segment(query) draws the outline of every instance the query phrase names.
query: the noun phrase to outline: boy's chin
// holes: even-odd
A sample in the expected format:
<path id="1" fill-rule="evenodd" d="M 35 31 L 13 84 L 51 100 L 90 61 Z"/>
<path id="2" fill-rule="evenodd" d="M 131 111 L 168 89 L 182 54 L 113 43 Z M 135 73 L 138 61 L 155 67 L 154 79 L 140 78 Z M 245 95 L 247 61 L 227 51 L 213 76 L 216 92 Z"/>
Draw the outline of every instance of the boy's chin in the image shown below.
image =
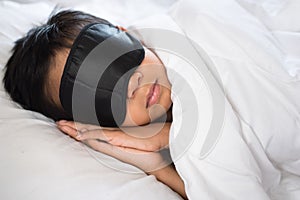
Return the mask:
<path id="1" fill-rule="evenodd" d="M 165 122 L 167 118 L 167 111 L 162 105 L 158 104 L 156 104 L 152 105 L 149 109 L 149 113 L 150 121 L 153 122 Z"/>

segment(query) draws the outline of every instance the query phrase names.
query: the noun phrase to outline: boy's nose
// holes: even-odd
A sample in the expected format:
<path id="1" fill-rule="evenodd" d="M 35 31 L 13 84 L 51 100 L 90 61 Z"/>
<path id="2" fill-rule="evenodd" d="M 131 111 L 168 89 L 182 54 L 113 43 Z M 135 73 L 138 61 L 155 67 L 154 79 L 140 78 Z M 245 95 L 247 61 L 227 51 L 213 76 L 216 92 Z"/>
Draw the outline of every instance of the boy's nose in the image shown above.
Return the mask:
<path id="1" fill-rule="evenodd" d="M 143 76 L 144 75 L 140 72 L 134 72 L 134 73 L 131 77 L 128 84 L 128 91 L 127 96 L 128 98 L 132 98 L 133 97 L 135 92 L 140 86 Z"/>

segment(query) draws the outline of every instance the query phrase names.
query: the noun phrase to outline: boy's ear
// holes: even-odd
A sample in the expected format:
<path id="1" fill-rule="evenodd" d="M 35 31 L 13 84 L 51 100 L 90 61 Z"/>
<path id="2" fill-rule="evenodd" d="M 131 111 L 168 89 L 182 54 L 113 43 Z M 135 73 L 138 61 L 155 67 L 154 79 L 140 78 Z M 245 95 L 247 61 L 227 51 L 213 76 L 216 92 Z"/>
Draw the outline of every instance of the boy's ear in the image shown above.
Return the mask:
<path id="1" fill-rule="evenodd" d="M 118 29 L 123 31 L 127 31 L 127 29 L 121 26 L 117 26 Z"/>

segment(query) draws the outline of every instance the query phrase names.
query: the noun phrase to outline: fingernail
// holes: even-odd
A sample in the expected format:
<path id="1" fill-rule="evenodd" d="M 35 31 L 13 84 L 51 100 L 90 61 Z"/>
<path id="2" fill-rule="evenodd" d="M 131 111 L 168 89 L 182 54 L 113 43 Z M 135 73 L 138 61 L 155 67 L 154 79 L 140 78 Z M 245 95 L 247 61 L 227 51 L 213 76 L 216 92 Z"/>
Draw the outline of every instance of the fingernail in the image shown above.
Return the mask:
<path id="1" fill-rule="evenodd" d="M 76 139 L 80 140 L 82 137 L 82 135 L 78 132 L 76 136 Z"/>

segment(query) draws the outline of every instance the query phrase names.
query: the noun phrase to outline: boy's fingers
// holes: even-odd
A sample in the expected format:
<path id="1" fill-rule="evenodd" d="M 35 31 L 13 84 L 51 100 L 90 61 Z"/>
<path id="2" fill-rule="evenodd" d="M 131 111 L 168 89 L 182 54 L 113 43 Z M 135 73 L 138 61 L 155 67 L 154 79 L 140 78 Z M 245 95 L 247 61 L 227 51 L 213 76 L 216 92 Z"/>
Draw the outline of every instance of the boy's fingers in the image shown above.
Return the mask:
<path id="1" fill-rule="evenodd" d="M 58 125 L 67 126 L 69 126 L 75 129 L 76 129 L 76 125 L 75 125 L 74 121 L 61 120 L 57 122 Z"/>
<path id="2" fill-rule="evenodd" d="M 138 149 L 137 142 L 134 137 L 132 137 L 126 134 L 127 133 L 123 133 L 116 131 L 108 130 L 98 129 L 97 130 L 93 130 L 87 131 L 81 130 L 77 136 L 76 139 L 83 141 L 84 140 L 96 139 L 104 141 L 116 146 L 123 147 L 135 148 Z"/>
<path id="3" fill-rule="evenodd" d="M 120 147 L 112 145 L 108 143 L 103 142 L 91 139 L 92 140 L 86 140 L 82 142 L 84 143 L 93 148 L 93 149 L 106 154 L 114 157 L 120 160 L 124 161 L 130 158 L 133 158 L 139 156 L 147 156 L 149 157 L 151 155 L 158 154 L 156 153 L 144 151 L 139 150 L 125 147 Z"/>
<path id="4" fill-rule="evenodd" d="M 67 125 L 75 129 L 79 130 L 84 129 L 84 128 L 88 130 L 92 130 L 102 128 L 99 126 L 93 125 L 80 123 L 78 122 L 63 120 L 61 120 L 57 122 L 57 124 L 62 125 Z"/>
<path id="5" fill-rule="evenodd" d="M 108 142 L 106 141 L 108 141 L 108 137 L 104 134 L 104 131 L 100 129 L 94 130 L 81 129 L 83 130 L 79 131 L 77 137 L 76 135 L 76 139 L 83 141 L 83 140 L 96 139 L 100 140 Z"/>
<path id="6" fill-rule="evenodd" d="M 126 148 L 152 152 L 159 150 L 161 148 L 144 139 L 133 137 L 125 133 L 119 133 L 118 131 L 106 130 L 103 129 L 89 130 L 85 128 L 87 127 L 79 123 L 78 122 L 79 126 L 77 126 L 77 123 L 70 121 L 64 121 L 66 122 L 58 123 L 58 128 L 67 134 L 79 141 L 90 140 L 95 139 L 107 142 L 113 145 Z"/>
<path id="7" fill-rule="evenodd" d="M 156 145 L 151 143 L 148 139 L 143 139 L 134 137 L 122 132 L 118 131 L 105 130 L 101 129 L 96 129 L 98 130 L 90 130 L 92 131 L 85 130 L 81 130 L 76 137 L 77 140 L 84 141 L 82 140 L 96 139 L 104 141 L 109 143 L 115 146 L 133 149 L 152 152 L 160 150 L 160 147 Z"/>
<path id="8" fill-rule="evenodd" d="M 58 125 L 58 128 L 65 133 L 70 136 L 74 138 L 76 138 L 77 134 L 78 136 L 78 131 L 75 129 L 69 126 L 65 125 L 66 126 L 60 125 Z"/>
<path id="9" fill-rule="evenodd" d="M 75 122 L 67 121 L 69 122 L 57 123 L 57 126 L 60 130 L 74 138 L 78 140 L 80 140 L 97 139 L 101 140 L 106 141 L 108 140 L 101 129 L 94 130 L 90 130 L 86 129 L 86 126 L 79 126 L 81 127 L 75 126 Z M 79 129 L 80 128 L 82 129 Z"/>

